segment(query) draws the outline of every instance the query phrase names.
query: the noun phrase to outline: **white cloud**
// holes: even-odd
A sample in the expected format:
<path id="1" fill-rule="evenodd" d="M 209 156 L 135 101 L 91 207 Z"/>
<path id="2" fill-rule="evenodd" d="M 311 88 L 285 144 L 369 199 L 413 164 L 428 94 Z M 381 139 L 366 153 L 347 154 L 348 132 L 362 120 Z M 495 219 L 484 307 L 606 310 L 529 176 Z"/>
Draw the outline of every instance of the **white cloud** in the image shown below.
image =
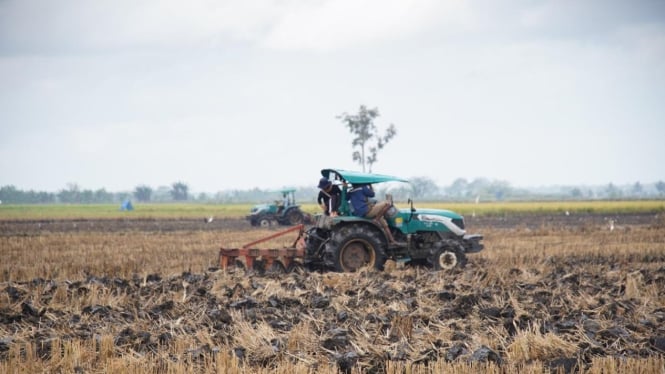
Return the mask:
<path id="1" fill-rule="evenodd" d="M 278 12 L 277 1 L 264 2 L 257 0 L 228 0 L 224 1 L 196 0 L 185 2 L 174 0 L 148 0 L 144 1 L 120 0 L 99 0 L 95 1 L 77 0 L 47 1 L 33 0 L 0 2 L 0 43 L 21 50 L 33 48 L 40 50 L 98 50 L 165 45 L 178 46 L 201 43 L 212 44 L 219 38 L 227 38 L 237 40 L 253 40 L 260 37 L 261 32 L 272 22 Z"/>
<path id="2" fill-rule="evenodd" d="M 310 5 L 295 7 L 284 14 L 270 31 L 263 43 L 270 48 L 283 49 L 311 49 L 328 50 L 391 40 L 408 38 L 426 30 L 437 24 L 446 26 L 451 30 L 465 26 L 469 21 L 468 9 L 465 1 L 449 1 L 445 2 L 432 0 L 329 0 Z"/>
<path id="3" fill-rule="evenodd" d="M 550 18 L 551 14 L 551 5 L 547 4 L 542 4 L 527 8 L 521 11 L 519 15 L 519 20 L 520 24 L 524 26 L 529 28 L 534 27 L 538 27 L 542 25 L 547 23 Z"/>
<path id="4" fill-rule="evenodd" d="M 205 45 L 215 47 L 228 40 L 253 43 L 274 49 L 332 49 L 411 36 L 438 24 L 453 29 L 466 25 L 470 18 L 466 0 L 437 1 L 433 0 L 324 0 L 318 1 L 296 0 L 287 1 L 273 0 L 197 0 L 185 2 L 174 0 L 153 0 L 136 2 L 132 0 L 97 1 L 71 0 L 48 2 L 36 0 L 21 0 L 0 5 L 0 30 L 4 36 L 0 36 L 0 45 L 5 44 L 20 49 L 36 48 L 42 51 L 55 50 L 100 50 L 145 47 Z M 29 17 L 32 22 L 24 22 Z"/>
<path id="5" fill-rule="evenodd" d="M 633 25 L 620 28 L 617 32 L 617 38 L 620 44 L 628 48 L 633 53 L 643 61 L 656 61 L 661 67 L 665 67 L 665 28 L 662 24 L 648 23 L 646 24 Z M 660 71 L 665 73 L 665 69 Z"/>

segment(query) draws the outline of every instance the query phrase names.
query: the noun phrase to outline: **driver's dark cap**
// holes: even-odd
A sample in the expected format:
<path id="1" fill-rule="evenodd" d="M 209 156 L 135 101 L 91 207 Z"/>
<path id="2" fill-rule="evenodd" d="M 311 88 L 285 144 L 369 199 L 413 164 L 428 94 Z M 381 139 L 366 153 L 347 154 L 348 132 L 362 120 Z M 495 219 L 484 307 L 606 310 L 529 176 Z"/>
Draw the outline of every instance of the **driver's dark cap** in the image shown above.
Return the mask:
<path id="1" fill-rule="evenodd" d="M 333 183 L 326 178 L 324 177 L 320 179 L 318 186 L 319 189 L 324 189 L 331 185 Z"/>

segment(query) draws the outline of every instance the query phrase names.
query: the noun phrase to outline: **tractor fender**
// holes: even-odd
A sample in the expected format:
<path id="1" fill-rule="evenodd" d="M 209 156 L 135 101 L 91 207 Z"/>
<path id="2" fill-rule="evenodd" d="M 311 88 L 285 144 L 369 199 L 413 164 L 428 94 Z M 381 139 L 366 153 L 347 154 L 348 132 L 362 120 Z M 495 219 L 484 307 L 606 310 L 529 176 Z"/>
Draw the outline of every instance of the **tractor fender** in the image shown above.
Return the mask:
<path id="1" fill-rule="evenodd" d="M 305 218 L 304 213 L 300 210 L 299 205 L 293 205 L 288 207 L 281 212 L 276 217 L 279 223 L 285 225 L 292 225 L 304 223 L 303 222 Z M 295 217 L 300 217 L 294 220 L 291 216 L 295 214 Z"/>
<path id="2" fill-rule="evenodd" d="M 288 207 L 283 211 L 283 215 L 285 215 L 289 212 L 293 210 L 300 210 L 300 206 L 298 205 L 292 205 Z"/>

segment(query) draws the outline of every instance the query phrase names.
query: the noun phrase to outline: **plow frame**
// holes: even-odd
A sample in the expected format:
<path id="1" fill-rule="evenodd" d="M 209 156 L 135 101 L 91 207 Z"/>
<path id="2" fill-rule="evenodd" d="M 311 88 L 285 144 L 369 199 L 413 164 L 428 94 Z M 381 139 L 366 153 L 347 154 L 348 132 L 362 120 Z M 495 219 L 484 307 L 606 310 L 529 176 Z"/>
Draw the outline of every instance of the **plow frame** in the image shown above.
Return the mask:
<path id="1" fill-rule="evenodd" d="M 305 230 L 305 224 L 300 224 L 246 244 L 240 248 L 227 248 L 221 247 L 219 253 L 219 264 L 221 269 L 225 270 L 231 266 L 236 266 L 236 259 L 241 256 L 244 256 L 247 269 L 252 269 L 257 258 L 260 257 L 265 261 L 265 269 L 270 268 L 275 261 L 281 261 L 285 269 L 289 268 L 296 258 L 304 258 L 305 252 L 305 247 L 303 238 Z M 251 248 L 255 245 L 266 242 L 285 235 L 299 230 L 298 236 L 290 247 L 275 249 L 267 249 Z"/>

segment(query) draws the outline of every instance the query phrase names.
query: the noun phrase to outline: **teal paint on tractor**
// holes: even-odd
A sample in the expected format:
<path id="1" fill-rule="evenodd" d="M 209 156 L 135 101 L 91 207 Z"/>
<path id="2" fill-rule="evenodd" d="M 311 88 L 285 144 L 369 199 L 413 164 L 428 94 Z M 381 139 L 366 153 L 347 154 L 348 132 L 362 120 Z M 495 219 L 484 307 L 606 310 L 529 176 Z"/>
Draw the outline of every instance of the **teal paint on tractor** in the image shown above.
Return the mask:
<path id="1" fill-rule="evenodd" d="M 398 212 L 396 216 L 388 219 L 389 224 L 405 234 L 411 234 L 422 231 L 430 231 L 451 232 L 450 228 L 440 221 L 432 220 L 422 220 L 417 217 L 424 215 L 431 216 L 437 216 L 450 218 L 451 222 L 458 222 L 464 219 L 462 216 L 454 212 L 448 210 L 432 209 L 417 209 L 418 216 L 412 218 L 412 212 L 408 209 L 398 209 Z"/>
<path id="2" fill-rule="evenodd" d="M 354 184 L 370 184 L 393 181 L 400 182 L 408 182 L 408 180 L 393 176 L 387 175 L 351 171 L 340 169 L 324 169 L 321 171 L 321 175 L 331 180 L 338 176 L 349 183 Z"/>
<path id="3" fill-rule="evenodd" d="M 250 213 L 251 214 L 268 213 L 272 214 L 277 213 L 278 209 L 278 208 L 277 204 L 258 204 L 251 208 Z"/>
<path id="4" fill-rule="evenodd" d="M 422 208 L 415 208 L 413 201 L 409 199 L 409 208 L 403 209 L 391 208 L 384 217 L 388 223 L 388 228 L 399 243 L 389 245 L 385 229 L 374 220 L 352 216 L 347 196 L 349 189 L 360 185 L 390 182 L 409 182 L 405 179 L 388 175 L 358 172 L 339 169 L 322 169 L 321 174 L 332 181 L 338 183 L 342 192 L 340 209 L 338 217 L 318 216 L 316 226 L 307 231 L 305 240 L 306 246 L 305 264 L 315 267 L 333 268 L 338 271 L 354 271 L 363 265 L 381 269 L 387 259 L 403 262 L 410 262 L 428 264 L 435 269 L 450 269 L 464 266 L 467 261 L 466 254 L 482 251 L 482 235 L 466 233 L 464 217 L 450 210 Z M 388 195 L 388 199 L 392 202 L 392 197 Z"/>

